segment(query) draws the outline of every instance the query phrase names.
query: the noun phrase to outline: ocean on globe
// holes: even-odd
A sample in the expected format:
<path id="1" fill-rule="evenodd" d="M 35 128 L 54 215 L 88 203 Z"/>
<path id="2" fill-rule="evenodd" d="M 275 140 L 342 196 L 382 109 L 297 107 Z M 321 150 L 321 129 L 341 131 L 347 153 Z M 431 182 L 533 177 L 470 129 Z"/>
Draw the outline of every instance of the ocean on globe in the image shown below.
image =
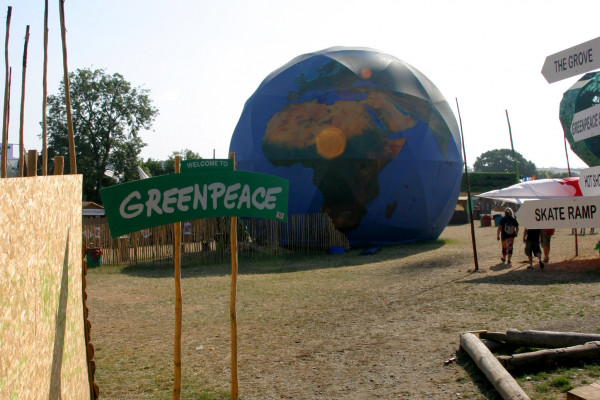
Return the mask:
<path id="1" fill-rule="evenodd" d="M 371 49 L 337 47 L 299 56 L 267 76 L 246 103 L 230 142 L 230 151 L 235 153 L 236 169 L 275 175 L 287 178 L 290 184 L 288 214 L 293 215 L 325 212 L 353 246 L 393 244 L 437 239 L 450 220 L 456 206 L 462 175 L 462 161 L 460 136 L 455 117 L 447 102 L 432 82 L 414 67 L 394 57 Z"/>

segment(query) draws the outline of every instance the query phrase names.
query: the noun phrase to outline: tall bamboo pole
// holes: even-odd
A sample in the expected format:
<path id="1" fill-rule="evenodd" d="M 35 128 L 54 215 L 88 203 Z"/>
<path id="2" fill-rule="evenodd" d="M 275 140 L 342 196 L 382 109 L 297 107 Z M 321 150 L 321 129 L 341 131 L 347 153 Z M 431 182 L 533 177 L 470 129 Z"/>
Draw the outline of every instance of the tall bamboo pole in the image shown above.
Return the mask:
<path id="1" fill-rule="evenodd" d="M 230 233 L 231 255 L 232 270 L 231 277 L 230 304 L 231 343 L 231 400 L 238 400 L 238 386 L 237 363 L 237 328 L 236 305 L 237 279 L 238 266 L 237 217 L 232 215 L 231 220 Z M 235 170 L 235 153 L 230 153 L 230 158 L 233 164 L 233 170 Z"/>
<path id="2" fill-rule="evenodd" d="M 479 270 L 476 244 L 473 215 L 471 204 L 471 198 L 470 185 L 468 177 L 468 172 L 465 145 L 462 125 L 462 121 L 458 101 L 456 97 L 457 110 L 459 118 L 460 130 L 464 163 L 465 177 L 467 189 L 467 207 L 469 211 L 471 230 L 472 241 L 474 262 L 474 268 L 473 273 Z"/>
<path id="3" fill-rule="evenodd" d="M 568 172 L 569 177 L 571 177 L 571 171 L 570 167 L 568 154 L 567 143 L 566 133 L 563 129 L 564 142 L 565 152 L 567 162 Z M 578 256 L 578 237 L 577 228 L 573 228 L 572 232 L 573 232 L 574 236 L 575 254 L 575 256 Z"/>
<path id="4" fill-rule="evenodd" d="M 12 7 L 9 5 L 7 13 L 6 31 L 5 38 L 5 66 L 6 70 L 5 79 L 4 104 L 2 139 L 2 148 L 0 162 L 0 177 L 4 179 L 7 175 L 7 160 L 8 138 L 8 134 L 9 92 L 10 83 L 9 82 L 9 64 L 8 49 L 10 25 L 12 11 Z"/>
<path id="5" fill-rule="evenodd" d="M 22 80 L 21 97 L 20 122 L 19 136 L 20 146 L 19 144 L 20 159 L 18 169 L 18 176 L 21 177 L 23 176 L 23 163 L 21 162 L 23 155 L 25 151 L 24 144 L 24 136 L 23 131 L 24 119 L 25 97 L 25 91 L 27 60 L 27 54 L 29 38 L 29 30 L 30 26 L 28 24 L 26 27 L 25 44 L 24 43 L 23 61 Z"/>
<path id="6" fill-rule="evenodd" d="M 60 21 L 61 27 L 62 46 L 63 56 L 64 84 L 67 119 L 67 126 L 69 147 L 70 165 L 70 174 L 77 174 L 76 160 L 74 136 L 72 117 L 70 93 L 69 74 L 68 69 L 66 39 L 66 33 L 64 11 L 64 0 L 59 0 Z"/>
<path id="7" fill-rule="evenodd" d="M 518 165 L 514 148 L 513 143 L 512 132 L 507 110 L 505 109 L 506 116 L 509 130 L 509 134 L 512 152 L 514 162 L 515 166 L 515 170 L 517 175 L 517 179 L 520 179 L 520 173 L 519 175 Z"/>
<path id="8" fill-rule="evenodd" d="M 46 114 L 47 104 L 47 75 L 48 53 L 48 0 L 45 0 L 44 25 L 44 50 L 43 73 L 43 89 L 42 120 L 42 135 L 43 139 L 42 148 L 42 175 L 47 176 L 47 167 L 48 159 L 47 148 L 47 118 Z"/>
<path id="9" fill-rule="evenodd" d="M 182 313 L 181 273 L 181 222 L 176 222 L 173 224 L 174 234 L 174 269 L 175 291 L 175 327 L 174 350 L 174 375 L 173 400 L 179 400 L 181 395 L 181 349 Z M 175 173 L 180 173 L 180 156 L 175 156 Z"/>

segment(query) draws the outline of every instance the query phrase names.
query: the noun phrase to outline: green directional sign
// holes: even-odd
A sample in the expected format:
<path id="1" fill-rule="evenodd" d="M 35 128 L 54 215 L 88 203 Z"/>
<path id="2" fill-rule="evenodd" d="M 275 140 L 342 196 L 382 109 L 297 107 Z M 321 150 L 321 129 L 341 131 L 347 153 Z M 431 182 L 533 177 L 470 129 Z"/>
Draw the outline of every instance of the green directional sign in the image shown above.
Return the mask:
<path id="1" fill-rule="evenodd" d="M 233 160 L 227 159 L 189 159 L 187 160 L 182 160 L 180 165 L 181 173 L 194 173 L 212 171 L 233 171 Z"/>
<path id="2" fill-rule="evenodd" d="M 241 171 L 225 171 L 196 174 L 170 174 L 104 188 L 100 192 L 112 238 L 146 228 L 186 220 L 227 216 L 240 216 L 272 219 L 287 222 L 289 183 L 287 179 L 271 175 Z"/>

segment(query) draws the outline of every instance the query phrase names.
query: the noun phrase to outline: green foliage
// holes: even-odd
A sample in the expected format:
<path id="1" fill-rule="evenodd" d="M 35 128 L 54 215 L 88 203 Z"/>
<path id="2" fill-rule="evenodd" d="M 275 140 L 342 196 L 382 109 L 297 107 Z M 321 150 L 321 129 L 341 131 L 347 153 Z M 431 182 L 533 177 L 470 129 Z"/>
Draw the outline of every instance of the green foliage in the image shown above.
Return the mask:
<path id="1" fill-rule="evenodd" d="M 137 159 L 145 144 L 139 136 L 140 131 L 150 129 L 159 111 L 153 107 L 147 90 L 133 87 L 119 74 L 108 75 L 104 70 L 79 69 L 69 74 L 70 93 L 77 166 L 77 172 L 83 174 L 83 196 L 85 200 L 100 202 L 99 190 L 103 187 L 117 183 L 117 177 L 121 182 L 137 179 Z M 69 152 L 64 79 L 60 85 L 58 94 L 48 96 L 48 157 L 63 155 L 67 161 Z M 105 176 L 106 170 L 112 170 L 114 178 Z M 65 171 L 69 172 L 69 162 L 65 161 Z"/>
<path id="2" fill-rule="evenodd" d="M 201 159 L 202 157 L 197 153 L 189 149 L 183 149 L 178 151 L 174 151 L 166 160 L 161 161 L 150 158 L 145 162 L 142 159 L 140 166 L 148 173 L 152 176 L 156 176 L 168 174 L 174 172 L 174 167 L 175 157 L 179 156 L 181 160 L 196 159 Z"/>
<path id="3" fill-rule="evenodd" d="M 472 172 L 468 174 L 471 193 L 481 193 L 492 190 L 503 188 L 515 184 L 519 182 L 517 175 L 513 172 L 508 173 L 504 172 L 491 173 L 489 172 Z M 467 190 L 465 173 L 463 173 L 461 185 L 461 192 L 466 192 Z"/>
<path id="4" fill-rule="evenodd" d="M 569 176 L 568 172 L 553 172 L 552 170 L 544 169 L 538 169 L 536 174 L 536 178 L 539 179 L 550 179 L 565 178 L 569 177 Z"/>
<path id="5" fill-rule="evenodd" d="M 474 171 L 479 172 L 515 172 L 515 160 L 517 163 L 518 169 L 520 176 L 532 176 L 536 174 L 536 167 L 534 163 L 525 159 L 520 153 L 515 152 L 513 157 L 513 151 L 509 149 L 495 149 L 483 153 L 478 157 L 473 165 Z"/>

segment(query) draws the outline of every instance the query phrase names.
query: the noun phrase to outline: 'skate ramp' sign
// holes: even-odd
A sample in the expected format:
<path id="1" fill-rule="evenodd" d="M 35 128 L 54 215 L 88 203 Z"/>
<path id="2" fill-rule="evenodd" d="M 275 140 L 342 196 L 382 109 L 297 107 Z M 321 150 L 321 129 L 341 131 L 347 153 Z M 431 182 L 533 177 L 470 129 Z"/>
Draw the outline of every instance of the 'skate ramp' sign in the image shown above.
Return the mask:
<path id="1" fill-rule="evenodd" d="M 241 171 L 212 171 L 199 174 L 171 174 L 122 184 L 105 188 L 100 192 L 112 238 L 147 228 L 187 220 L 216 217 L 240 216 L 273 219 L 287 222 L 289 183 L 287 179 L 271 175 Z"/>
<path id="2" fill-rule="evenodd" d="M 562 198 L 543 200 L 533 200 L 524 202 L 517 212 L 517 217 L 520 223 L 529 229 L 579 228 L 597 228 L 600 224 L 600 196 L 578 196 L 570 198 Z"/>

